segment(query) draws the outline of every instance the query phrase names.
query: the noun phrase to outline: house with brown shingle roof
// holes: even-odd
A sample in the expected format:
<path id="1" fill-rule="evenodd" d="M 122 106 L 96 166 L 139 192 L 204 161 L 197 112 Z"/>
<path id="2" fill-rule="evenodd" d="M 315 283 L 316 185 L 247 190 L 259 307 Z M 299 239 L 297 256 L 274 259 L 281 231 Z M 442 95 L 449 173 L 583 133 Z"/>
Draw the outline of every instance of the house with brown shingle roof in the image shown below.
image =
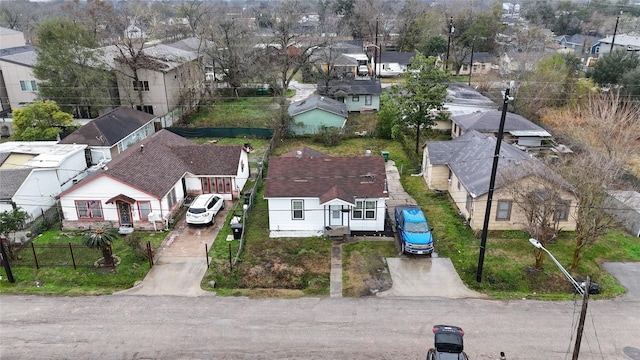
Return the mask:
<path id="1" fill-rule="evenodd" d="M 298 237 L 321 236 L 329 229 L 343 227 L 347 234 L 355 231 L 376 232 L 384 231 L 386 211 L 386 201 L 388 197 L 386 172 L 383 156 L 334 157 L 323 154 L 311 149 L 304 148 L 281 156 L 270 158 L 264 193 L 264 197 L 268 203 L 270 237 Z"/>
<path id="2" fill-rule="evenodd" d="M 149 230 L 154 229 L 156 221 L 166 223 L 180 207 L 186 197 L 206 193 L 218 193 L 226 200 L 237 199 L 249 176 L 249 167 L 247 149 L 242 146 L 226 146 L 209 144 L 199 145 L 166 130 L 161 130 L 139 142 L 138 146 L 128 148 L 94 173 L 68 190 L 58 196 L 63 215 L 63 227 L 67 229 L 93 228 L 108 223 L 116 227 L 125 224 L 131 224 L 136 228 Z"/>
<path id="3" fill-rule="evenodd" d="M 58 143 L 63 144 L 83 144 L 87 145 L 91 151 L 91 164 L 96 165 L 101 161 L 105 162 L 110 160 L 116 155 L 149 136 L 155 132 L 154 122 L 155 116 L 129 107 L 121 106 L 89 122 L 67 136 Z"/>

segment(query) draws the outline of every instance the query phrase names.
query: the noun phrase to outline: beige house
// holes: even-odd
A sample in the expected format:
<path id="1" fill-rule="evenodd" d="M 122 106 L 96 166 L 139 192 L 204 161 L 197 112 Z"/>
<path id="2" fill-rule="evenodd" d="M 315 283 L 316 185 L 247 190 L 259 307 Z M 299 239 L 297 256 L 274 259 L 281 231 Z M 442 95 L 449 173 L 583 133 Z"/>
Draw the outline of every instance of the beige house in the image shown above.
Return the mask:
<path id="1" fill-rule="evenodd" d="M 33 73 L 33 67 L 37 61 L 37 56 L 33 46 L 28 45 L 5 49 L 0 50 L 0 66 L 3 86 L 2 91 L 2 105 L 4 110 L 21 108 L 33 102 L 38 98 L 38 81 Z"/>
<path id="2" fill-rule="evenodd" d="M 204 66 L 202 62 L 202 56 L 190 51 L 183 50 L 164 44 L 158 44 L 141 50 L 144 57 L 144 65 L 137 69 L 137 82 L 135 79 L 134 72 L 126 61 L 121 60 L 122 54 L 117 54 L 113 64 L 116 74 L 121 105 L 133 106 L 139 110 L 158 116 L 163 116 L 177 109 L 184 111 L 194 108 L 200 100 L 200 96 L 204 88 Z M 139 104 L 141 95 L 143 104 Z"/>
<path id="3" fill-rule="evenodd" d="M 427 142 L 424 147 L 422 166 L 423 176 L 430 189 L 447 191 L 458 208 L 460 216 L 467 220 L 472 229 L 479 230 L 483 229 L 493 159 L 496 145 L 496 138 L 472 130 L 450 141 L 441 141 Z M 492 201 L 491 217 L 489 221 L 489 230 L 524 230 L 528 224 L 524 212 L 517 204 L 511 189 L 520 188 L 544 198 L 545 178 L 564 185 L 552 189 L 560 197 L 555 202 L 554 219 L 562 231 L 574 231 L 576 227 L 575 219 L 577 200 L 570 190 L 569 186 L 536 159 L 512 145 L 502 142 L 495 186 Z M 540 177 L 541 171 L 553 176 Z"/>

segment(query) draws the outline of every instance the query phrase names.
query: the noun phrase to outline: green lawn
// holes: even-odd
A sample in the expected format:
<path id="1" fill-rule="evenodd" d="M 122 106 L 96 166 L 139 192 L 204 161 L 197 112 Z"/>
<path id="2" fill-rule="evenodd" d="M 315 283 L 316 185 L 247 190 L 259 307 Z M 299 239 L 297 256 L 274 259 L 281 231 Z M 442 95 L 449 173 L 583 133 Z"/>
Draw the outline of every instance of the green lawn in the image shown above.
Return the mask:
<path id="1" fill-rule="evenodd" d="M 244 127 L 267 128 L 274 128 L 277 123 L 279 108 L 278 99 L 268 96 L 261 97 L 231 98 L 218 100 L 211 104 L 201 107 L 199 111 L 192 115 L 189 124 L 195 127 Z"/>
<path id="2" fill-rule="evenodd" d="M 162 242 L 166 233 L 138 232 L 116 241 L 112 244 L 113 254 L 122 261 L 115 269 L 98 268 L 91 265 L 102 256 L 101 251 L 88 249 L 81 247 L 75 250 L 76 263 L 79 267 L 75 270 L 72 265 L 73 261 L 66 247 L 58 250 L 47 249 L 37 245 L 62 245 L 75 244 L 80 245 L 80 232 L 47 231 L 34 240 L 39 258 L 42 266 L 36 270 L 31 247 L 27 246 L 17 253 L 17 258 L 10 261 L 15 283 L 11 284 L 7 281 L 6 273 L 3 267 L 0 271 L 2 278 L 0 282 L 0 293 L 7 294 L 45 294 L 70 296 L 111 294 L 115 291 L 122 290 L 132 287 L 136 281 L 142 280 L 149 270 L 149 264 L 144 251 L 144 245 L 149 240 L 153 249 L 157 249 Z M 53 264 L 61 265 L 66 264 L 66 266 L 53 266 Z"/>

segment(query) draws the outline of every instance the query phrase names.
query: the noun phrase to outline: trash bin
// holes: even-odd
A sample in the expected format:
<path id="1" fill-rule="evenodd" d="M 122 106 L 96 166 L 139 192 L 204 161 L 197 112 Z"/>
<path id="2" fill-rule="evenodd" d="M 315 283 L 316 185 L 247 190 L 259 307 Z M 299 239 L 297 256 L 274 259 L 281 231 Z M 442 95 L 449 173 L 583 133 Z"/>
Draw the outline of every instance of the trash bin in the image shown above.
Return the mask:
<path id="1" fill-rule="evenodd" d="M 250 198 L 252 194 L 252 192 L 248 191 L 250 192 L 245 192 L 244 195 L 244 204 L 249 205 L 250 201 Z"/>
<path id="2" fill-rule="evenodd" d="M 242 234 L 243 230 L 243 223 L 234 223 L 236 224 L 231 224 L 231 226 L 233 234 L 234 239 L 238 240 L 241 239 Z"/>
<path id="3" fill-rule="evenodd" d="M 384 158 L 384 162 L 388 162 L 389 158 L 389 152 L 387 151 L 381 151 L 381 154 Z"/>

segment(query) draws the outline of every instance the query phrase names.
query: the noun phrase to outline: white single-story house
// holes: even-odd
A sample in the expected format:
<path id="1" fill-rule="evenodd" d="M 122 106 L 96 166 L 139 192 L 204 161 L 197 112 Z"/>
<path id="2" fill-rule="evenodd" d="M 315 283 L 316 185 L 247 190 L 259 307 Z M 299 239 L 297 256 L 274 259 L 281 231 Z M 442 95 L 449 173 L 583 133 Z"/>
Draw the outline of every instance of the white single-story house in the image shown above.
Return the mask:
<path id="1" fill-rule="evenodd" d="M 19 208 L 29 214 L 28 223 L 41 216 L 46 211 L 56 205 L 55 196 L 67 189 L 87 175 L 88 165 L 85 159 L 85 153 L 86 145 L 78 144 L 59 145 L 54 141 L 38 141 L 34 142 L 6 142 L 0 144 L 0 212 L 11 211 L 15 208 Z"/>
<path id="2" fill-rule="evenodd" d="M 170 218 L 176 213 L 186 196 L 193 196 L 204 193 L 219 193 L 226 200 L 237 199 L 249 177 L 248 149 L 243 146 L 198 145 L 167 130 L 160 130 L 140 142 L 139 146 L 131 147 L 115 157 L 104 166 L 89 177 L 58 196 L 63 213 L 63 227 L 69 229 L 83 229 L 95 227 L 108 223 L 115 227 L 125 224 L 130 224 L 139 229 L 156 229 L 157 222 L 166 227 Z"/>
<path id="3" fill-rule="evenodd" d="M 268 202 L 270 237 L 299 237 L 322 236 L 327 229 L 343 227 L 347 233 L 355 231 L 378 232 L 384 231 L 386 211 L 386 202 L 388 198 L 387 181 L 383 156 L 332 157 L 311 149 L 304 148 L 278 157 L 270 157 L 268 167 L 268 172 L 265 184 L 264 197 Z"/>

